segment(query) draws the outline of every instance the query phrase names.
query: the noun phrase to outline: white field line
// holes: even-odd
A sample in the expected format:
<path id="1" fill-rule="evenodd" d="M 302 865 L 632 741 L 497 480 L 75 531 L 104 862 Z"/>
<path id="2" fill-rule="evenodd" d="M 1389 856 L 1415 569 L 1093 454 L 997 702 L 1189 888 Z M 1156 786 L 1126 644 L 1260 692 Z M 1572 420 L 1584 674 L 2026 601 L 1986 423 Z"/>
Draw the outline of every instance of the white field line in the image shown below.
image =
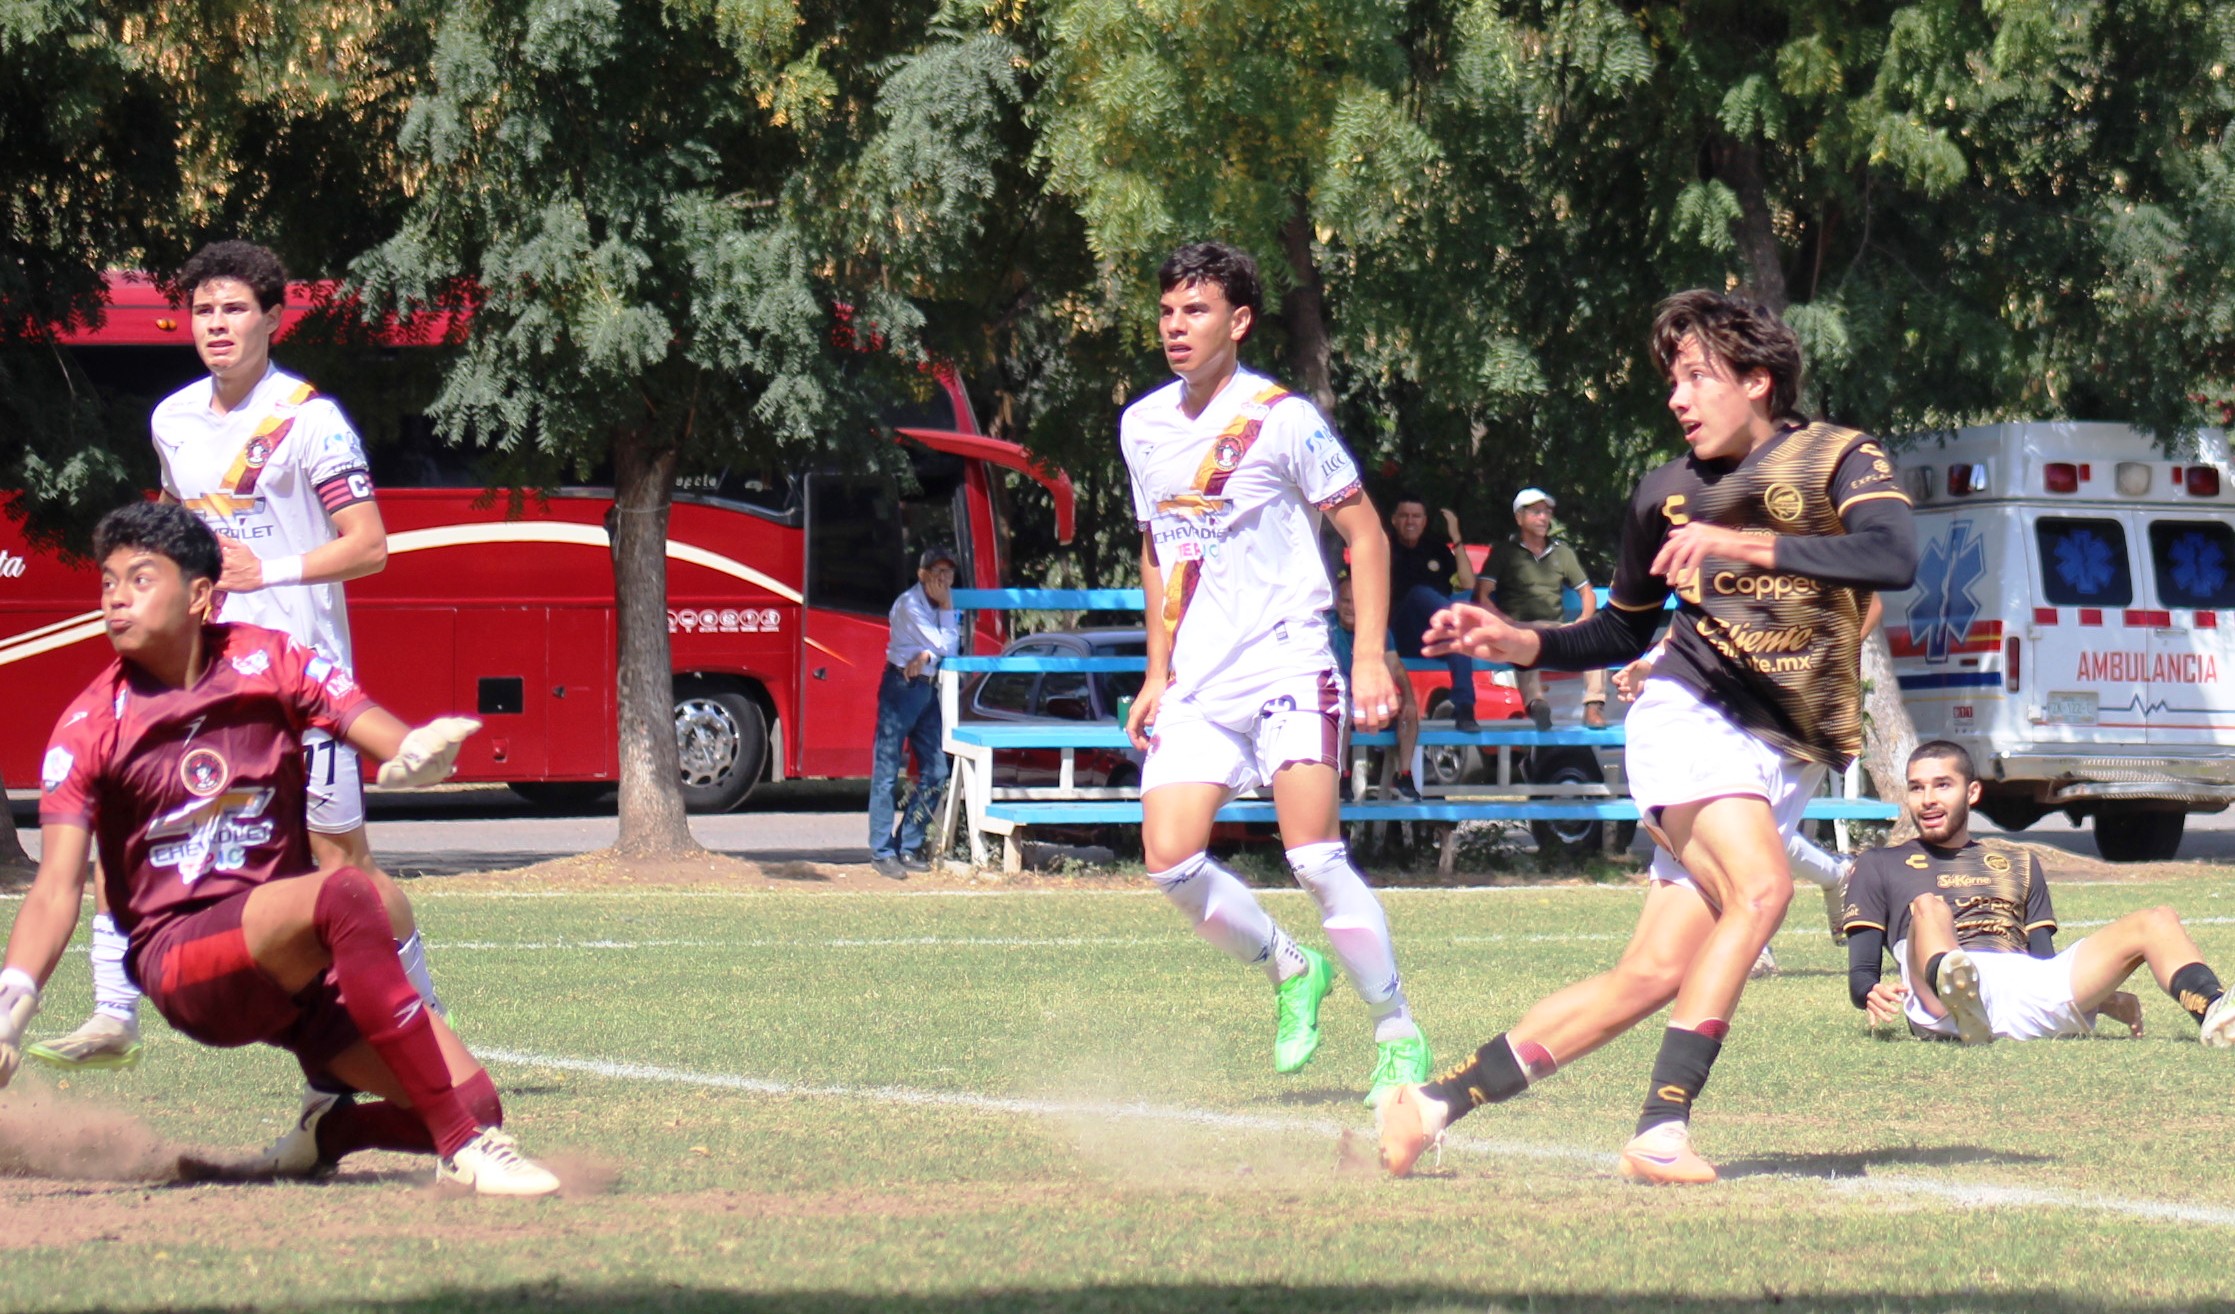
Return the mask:
<path id="1" fill-rule="evenodd" d="M 1070 1102 L 894 1087 L 811 1085 L 733 1075 L 487 1048 L 478 1052 L 485 1061 L 579 1073 L 612 1079 L 725 1090 L 779 1098 L 821 1098 L 1023 1116 L 1147 1121 L 1237 1131 L 1337 1136 L 1356 1127 L 1330 1120 L 1223 1112 L 1144 1103 Z M 1757 1174 L 1798 1183 L 1816 1183 L 1834 1194 L 1869 1194 L 1928 1200 L 1960 1208 L 2019 1208 L 2106 1213 L 2139 1219 L 2235 1228 L 2235 1208 L 2111 1196 L 2085 1192 L 1937 1179 L 1895 1172 L 1826 1179 L 1809 1174 Z M 1481 1139 L 1455 1134 L 1446 1139 L 1445 1150 L 1475 1157 L 1561 1162 L 1603 1169 L 1614 1167 L 1615 1155 L 1579 1147 Z"/>

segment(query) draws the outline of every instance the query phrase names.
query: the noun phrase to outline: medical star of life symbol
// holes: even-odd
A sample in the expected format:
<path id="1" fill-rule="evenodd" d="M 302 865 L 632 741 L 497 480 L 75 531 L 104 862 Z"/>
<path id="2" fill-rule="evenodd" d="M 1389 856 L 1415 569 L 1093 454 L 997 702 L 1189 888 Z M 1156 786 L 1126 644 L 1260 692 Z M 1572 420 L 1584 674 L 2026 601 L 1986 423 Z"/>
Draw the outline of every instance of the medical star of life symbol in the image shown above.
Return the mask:
<path id="1" fill-rule="evenodd" d="M 1951 650 L 1963 643 L 1981 608 L 1970 589 L 1985 573 L 1984 543 L 1973 535 L 1971 521 L 1956 521 L 1945 539 L 1934 539 L 1921 555 L 1916 575 L 1916 591 L 1906 612 L 1912 642 L 1923 649 L 1928 662 L 1945 663 Z"/>

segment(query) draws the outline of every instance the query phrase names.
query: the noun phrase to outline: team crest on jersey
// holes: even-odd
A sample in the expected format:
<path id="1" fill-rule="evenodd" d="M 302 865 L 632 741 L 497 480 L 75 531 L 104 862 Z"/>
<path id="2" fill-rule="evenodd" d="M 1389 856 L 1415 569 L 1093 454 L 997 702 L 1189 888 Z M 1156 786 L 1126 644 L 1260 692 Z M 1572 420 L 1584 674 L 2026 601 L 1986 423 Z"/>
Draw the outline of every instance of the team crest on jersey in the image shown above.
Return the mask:
<path id="1" fill-rule="evenodd" d="M 192 749 L 181 759 L 180 768 L 181 779 L 186 789 L 196 797 L 209 798 L 221 792 L 230 781 L 230 765 L 217 750 L 206 746 Z"/>
<path id="2" fill-rule="evenodd" d="M 1805 500 L 1800 490 L 1791 484 L 1776 483 L 1769 486 L 1764 493 L 1765 506 L 1773 517 L 1782 521 L 1798 521 L 1805 511 Z"/>
<path id="3" fill-rule="evenodd" d="M 1984 864 L 1989 870 L 1999 873 L 2008 873 L 2011 868 L 2011 863 L 2008 857 L 1999 853 L 1988 853 L 1984 859 Z"/>
<path id="4" fill-rule="evenodd" d="M 251 438 L 245 449 L 244 456 L 245 464 L 251 469 L 261 469 L 268 463 L 273 449 L 265 436 L 260 434 Z"/>
<path id="5" fill-rule="evenodd" d="M 1243 456 L 1244 448 L 1237 435 L 1221 435 L 1214 446 L 1213 459 L 1216 468 L 1222 472 L 1230 472 L 1238 467 Z"/>
<path id="6" fill-rule="evenodd" d="M 231 659 L 231 666 L 243 677 L 252 677 L 262 674 L 270 668 L 269 653 L 260 649 L 244 656 L 236 656 Z"/>
<path id="7" fill-rule="evenodd" d="M 42 786 L 45 791 L 52 792 L 67 780 L 74 766 L 74 756 L 69 750 L 58 745 L 50 749 L 42 764 Z"/>

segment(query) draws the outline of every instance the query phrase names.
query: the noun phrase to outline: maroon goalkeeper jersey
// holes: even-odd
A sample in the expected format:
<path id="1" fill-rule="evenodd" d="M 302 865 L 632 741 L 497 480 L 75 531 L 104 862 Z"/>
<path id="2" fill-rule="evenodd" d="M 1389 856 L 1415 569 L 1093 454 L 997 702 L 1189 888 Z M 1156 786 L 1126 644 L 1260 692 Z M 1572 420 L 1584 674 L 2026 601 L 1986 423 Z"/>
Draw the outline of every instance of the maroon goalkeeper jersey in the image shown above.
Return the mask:
<path id="1" fill-rule="evenodd" d="M 66 708 L 51 738 L 42 769 L 41 823 L 86 826 L 95 836 L 110 908 L 137 950 L 173 919 L 271 880 L 311 871 L 300 734 L 313 726 L 339 737 L 371 703 L 349 674 L 283 633 L 247 624 L 216 624 L 203 630 L 208 664 L 192 688 L 171 689 L 119 657 Z"/>

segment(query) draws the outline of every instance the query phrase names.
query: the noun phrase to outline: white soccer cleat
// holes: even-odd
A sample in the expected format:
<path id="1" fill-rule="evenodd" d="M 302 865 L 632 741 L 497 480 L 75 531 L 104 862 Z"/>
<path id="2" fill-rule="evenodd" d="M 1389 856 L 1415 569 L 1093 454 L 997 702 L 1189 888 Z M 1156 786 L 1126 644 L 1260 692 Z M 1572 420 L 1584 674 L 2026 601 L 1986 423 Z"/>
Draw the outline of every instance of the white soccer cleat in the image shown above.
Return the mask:
<path id="1" fill-rule="evenodd" d="M 1980 977 L 1977 966 L 1964 950 L 1950 950 L 1941 959 L 1933 986 L 1934 992 L 1949 1011 L 1956 1024 L 1959 1041 L 1966 1045 L 1988 1044 L 1995 1038 L 1980 988 Z"/>
<path id="2" fill-rule="evenodd" d="M 1758 980 L 1778 975 L 1781 970 L 1769 945 L 1765 943 L 1748 973 L 1748 980 Z"/>
<path id="3" fill-rule="evenodd" d="M 2209 1006 L 2202 1020 L 2199 1038 L 2203 1045 L 2214 1048 L 2235 1048 L 2235 989 L 2223 993 Z"/>
<path id="4" fill-rule="evenodd" d="M 1680 1121 L 1668 1121 L 1635 1136 L 1625 1147 L 1618 1158 L 1618 1170 L 1622 1176 L 1636 1182 L 1653 1185 L 1706 1185 L 1718 1181 L 1717 1169 L 1696 1152 L 1690 1142 L 1688 1125 Z"/>
<path id="5" fill-rule="evenodd" d="M 311 1179 L 331 1175 L 339 1165 L 323 1157 L 318 1147 L 317 1130 L 325 1117 L 351 1097 L 306 1086 L 302 1095 L 301 1110 L 295 1124 L 250 1163 L 248 1172 L 257 1177 Z"/>
<path id="6" fill-rule="evenodd" d="M 516 1142 L 499 1128 L 487 1128 L 452 1156 L 438 1160 L 436 1183 L 470 1187 L 476 1194 L 526 1197 L 553 1194 L 562 1187 L 557 1177 L 519 1152 Z"/>
<path id="7" fill-rule="evenodd" d="M 481 722 L 469 717 L 445 716 L 409 731 L 394 757 L 381 765 L 376 782 L 383 787 L 423 787 L 439 783 L 451 774 L 460 745 L 483 726 Z"/>

